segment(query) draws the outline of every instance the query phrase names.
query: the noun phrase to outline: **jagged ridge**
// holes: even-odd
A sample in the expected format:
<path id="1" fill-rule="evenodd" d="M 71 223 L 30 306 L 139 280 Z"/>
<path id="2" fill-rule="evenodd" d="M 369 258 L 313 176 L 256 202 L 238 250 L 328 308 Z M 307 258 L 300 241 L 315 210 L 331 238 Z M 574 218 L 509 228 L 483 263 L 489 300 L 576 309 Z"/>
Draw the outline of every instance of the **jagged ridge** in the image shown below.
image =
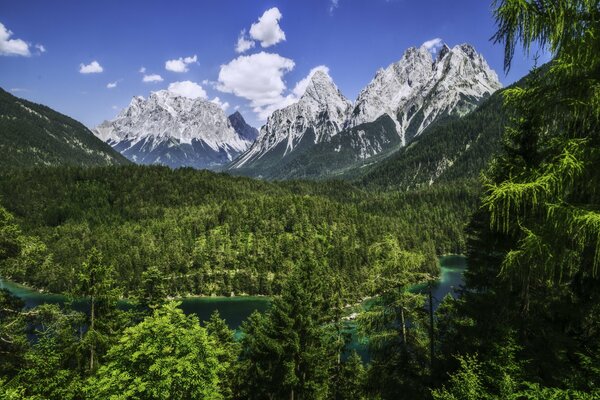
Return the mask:
<path id="1" fill-rule="evenodd" d="M 323 162 L 325 152 L 329 152 L 332 163 L 337 168 L 343 168 L 377 155 L 382 155 L 408 143 L 434 122 L 453 116 L 463 116 L 470 112 L 482 101 L 501 87 L 497 75 L 471 45 L 464 44 L 450 48 L 444 45 L 434 57 L 425 47 L 408 49 L 400 60 L 386 68 L 379 70 L 372 81 L 361 92 L 353 105 L 343 96 L 327 73 L 319 70 L 313 75 L 305 93 L 298 102 L 273 113 L 261 130 L 258 138 L 251 148 L 227 167 L 235 172 L 275 178 L 282 177 L 302 177 L 313 176 L 311 164 L 312 153 L 317 154 L 324 174 L 337 173 Z M 290 175 L 290 167 L 292 158 L 295 172 Z M 394 124 L 387 123 L 383 116 L 388 116 Z M 307 153 L 301 156 L 291 154 L 300 151 Z M 397 136 L 399 140 L 391 140 L 392 132 Z M 336 136 L 335 146 L 330 145 Z"/>

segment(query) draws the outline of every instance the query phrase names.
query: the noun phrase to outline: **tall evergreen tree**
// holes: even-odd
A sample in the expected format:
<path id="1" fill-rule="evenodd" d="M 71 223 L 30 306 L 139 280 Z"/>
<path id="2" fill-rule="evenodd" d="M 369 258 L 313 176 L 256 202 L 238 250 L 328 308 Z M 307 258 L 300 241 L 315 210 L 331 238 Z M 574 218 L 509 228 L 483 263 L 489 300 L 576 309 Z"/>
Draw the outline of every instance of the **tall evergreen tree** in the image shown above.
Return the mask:
<path id="1" fill-rule="evenodd" d="M 278 399 L 303 400 L 327 398 L 329 391 L 329 375 L 338 356 L 331 351 L 332 344 L 326 324 L 331 322 L 331 312 L 325 297 L 327 285 L 327 273 L 326 268 L 307 257 L 303 263 L 289 278 L 280 297 L 276 298 L 267 315 L 254 314 L 243 326 L 244 337 L 242 341 L 241 367 L 243 375 L 239 394 L 241 398 L 254 399 Z"/>
<path id="2" fill-rule="evenodd" d="M 78 285 L 73 293 L 77 296 L 81 296 L 89 300 L 90 310 L 87 325 L 87 329 L 83 345 L 88 347 L 89 361 L 89 370 L 92 371 L 96 368 L 98 361 L 97 356 L 98 346 L 106 347 L 108 340 L 108 329 L 103 329 L 110 325 L 110 319 L 116 311 L 116 303 L 118 299 L 118 290 L 115 284 L 113 267 L 104 263 L 102 253 L 94 247 L 89 254 L 87 260 L 83 263 L 81 271 L 79 274 Z M 99 323 L 101 328 L 98 327 Z"/>

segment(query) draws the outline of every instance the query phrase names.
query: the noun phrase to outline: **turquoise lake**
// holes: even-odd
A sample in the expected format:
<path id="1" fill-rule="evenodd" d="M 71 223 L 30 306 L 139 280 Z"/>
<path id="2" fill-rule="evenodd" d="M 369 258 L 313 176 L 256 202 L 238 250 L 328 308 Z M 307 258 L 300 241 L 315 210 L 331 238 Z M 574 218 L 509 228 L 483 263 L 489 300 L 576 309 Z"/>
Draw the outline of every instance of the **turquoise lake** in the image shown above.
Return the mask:
<path id="1" fill-rule="evenodd" d="M 269 308 L 269 298 L 252 296 L 244 297 L 196 297 L 183 299 L 181 307 L 186 314 L 194 313 L 203 321 L 207 320 L 214 310 L 218 310 L 222 318 L 226 320 L 231 329 L 237 329 L 246 318 L 255 310 L 262 312 Z M 463 273 L 466 268 L 466 257 L 454 255 L 440 257 L 441 274 L 433 292 L 435 306 L 443 299 L 446 294 L 452 293 L 463 284 Z M 26 307 L 33 307 L 42 303 L 63 304 L 66 299 L 64 295 L 42 293 L 20 285 L 0 279 L 0 288 L 6 288 L 25 302 Z M 86 308 L 85 302 L 75 302 L 74 307 L 81 310 Z M 419 290 L 418 286 L 415 290 Z"/>

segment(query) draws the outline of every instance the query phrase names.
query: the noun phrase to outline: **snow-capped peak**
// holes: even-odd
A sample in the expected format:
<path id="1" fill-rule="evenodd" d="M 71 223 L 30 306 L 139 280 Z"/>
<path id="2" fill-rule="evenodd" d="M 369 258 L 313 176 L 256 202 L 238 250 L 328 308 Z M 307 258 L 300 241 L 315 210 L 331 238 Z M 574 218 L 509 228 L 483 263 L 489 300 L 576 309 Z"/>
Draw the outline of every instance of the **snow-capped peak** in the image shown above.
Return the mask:
<path id="1" fill-rule="evenodd" d="M 374 121 L 384 114 L 388 114 L 395 122 L 397 131 L 404 143 L 420 133 L 441 115 L 463 115 L 475 108 L 480 100 L 490 95 L 501 87 L 496 73 L 490 69 L 482 56 L 470 44 L 461 44 L 451 48 L 443 44 L 433 56 L 426 46 L 408 48 L 399 61 L 379 71 L 371 82 L 359 95 L 347 125 L 351 127 Z"/>
<path id="2" fill-rule="evenodd" d="M 225 157 L 221 163 L 229 161 L 249 147 L 251 143 L 237 134 L 224 112 L 217 104 L 201 98 L 192 99 L 167 90 L 153 91 L 146 100 L 141 96 L 134 97 L 128 107 L 120 112 L 113 121 L 105 121 L 93 131 L 99 138 L 108 143 L 135 161 L 145 160 L 144 164 L 157 162 L 171 164 L 169 157 L 173 158 L 172 153 L 176 147 L 178 153 L 185 152 L 187 158 L 193 159 L 198 151 L 218 154 L 217 159 Z M 147 158 L 149 154 L 160 153 L 159 159 Z M 204 167 L 200 161 L 193 166 Z M 183 150 L 182 145 L 191 146 Z M 211 160 L 216 158 L 211 156 Z"/>
<path id="3" fill-rule="evenodd" d="M 261 128 L 259 136 L 250 149 L 233 164 L 235 168 L 240 167 L 252 160 L 260 157 L 274 148 L 283 146 L 282 152 L 284 156 L 293 150 L 304 138 L 306 132 L 310 129 L 314 136 L 308 139 L 314 143 L 328 140 L 340 132 L 343 128 L 344 123 L 351 108 L 351 102 L 346 99 L 337 87 L 328 73 L 322 70 L 317 70 L 312 75 L 303 94 L 297 102 L 286 107 L 275 111 L 268 119 L 266 124 Z"/>

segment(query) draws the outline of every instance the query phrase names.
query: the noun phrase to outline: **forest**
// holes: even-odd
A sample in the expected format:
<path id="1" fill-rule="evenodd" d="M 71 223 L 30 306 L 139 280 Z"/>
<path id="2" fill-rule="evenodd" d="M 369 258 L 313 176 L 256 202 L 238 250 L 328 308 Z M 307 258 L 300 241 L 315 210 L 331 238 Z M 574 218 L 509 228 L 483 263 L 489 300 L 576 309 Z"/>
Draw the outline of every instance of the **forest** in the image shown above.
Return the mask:
<path id="1" fill-rule="evenodd" d="M 525 85 L 513 86 L 502 93 L 506 124 L 498 151 L 479 178 L 454 180 L 408 191 L 394 189 L 389 169 L 380 187 L 342 181 L 304 181 L 270 182 L 188 169 L 132 166 L 100 167 L 61 167 L 2 171 L 0 178 L 0 266 L 2 275 L 34 287 L 88 299 L 90 311 L 82 313 L 70 306 L 44 305 L 28 309 L 6 290 L 0 290 L 0 399 L 360 399 L 379 400 L 404 399 L 462 400 L 491 399 L 600 399 L 600 134 L 600 6 L 593 0 L 499 0 L 493 3 L 498 29 L 492 40 L 505 47 L 505 68 L 509 69 L 516 49 L 543 46 L 554 55 L 548 67 L 533 70 Z M 252 314 L 235 333 L 216 312 L 206 323 L 191 315 L 185 315 L 172 296 L 230 294 L 268 294 L 272 299 L 268 312 Z M 469 258 L 464 285 L 456 297 L 447 296 L 433 313 L 426 295 L 406 289 L 437 276 L 436 254 L 463 253 Z M 343 307 L 369 296 L 371 300 L 356 316 L 357 333 L 370 350 L 367 360 L 349 349 Z M 131 308 L 116 307 L 120 298 L 130 299 Z"/>

